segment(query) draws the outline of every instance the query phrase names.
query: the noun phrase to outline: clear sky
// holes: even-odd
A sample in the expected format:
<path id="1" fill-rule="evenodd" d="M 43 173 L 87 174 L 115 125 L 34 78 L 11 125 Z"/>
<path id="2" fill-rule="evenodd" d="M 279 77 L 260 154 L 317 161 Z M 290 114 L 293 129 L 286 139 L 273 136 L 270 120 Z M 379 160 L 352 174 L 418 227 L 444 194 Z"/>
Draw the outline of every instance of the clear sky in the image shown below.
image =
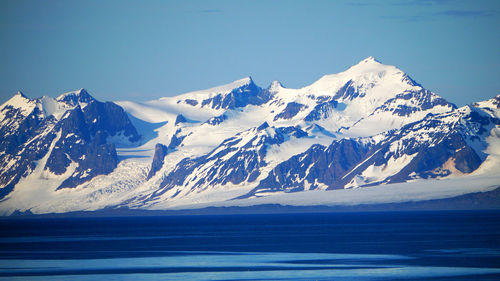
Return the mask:
<path id="1" fill-rule="evenodd" d="M 19 89 L 29 97 L 54 96 L 67 91 L 85 88 L 99 100 L 126 100 L 143 101 L 223 84 L 250 75 L 259 86 L 266 87 L 272 80 L 280 80 L 285 87 L 299 88 L 312 83 L 323 75 L 342 71 L 366 57 L 373 56 L 382 63 L 396 65 L 425 87 L 459 105 L 490 98 L 500 93 L 500 1 L 431 1 L 427 0 L 373 1 L 156 1 L 47 1 L 1 0 L 0 5 L 0 100 L 1 104 Z"/>

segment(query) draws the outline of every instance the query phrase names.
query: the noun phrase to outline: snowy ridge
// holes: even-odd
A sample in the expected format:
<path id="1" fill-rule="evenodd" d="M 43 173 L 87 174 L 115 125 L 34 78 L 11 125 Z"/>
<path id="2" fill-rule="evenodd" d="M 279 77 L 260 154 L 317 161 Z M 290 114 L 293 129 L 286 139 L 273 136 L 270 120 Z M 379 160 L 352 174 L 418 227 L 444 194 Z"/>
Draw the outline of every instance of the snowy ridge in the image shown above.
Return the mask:
<path id="1" fill-rule="evenodd" d="M 36 104 L 26 97 L 23 93 L 19 91 L 13 97 L 3 104 L 0 108 L 0 119 L 5 120 L 6 116 L 6 108 L 13 108 L 18 109 L 23 116 L 25 116 L 32 112 Z"/>
<path id="2" fill-rule="evenodd" d="M 177 96 L 177 100 L 193 99 L 197 100 L 210 98 L 216 95 L 221 94 L 228 94 L 234 90 L 248 85 L 253 83 L 253 79 L 250 76 L 237 80 L 227 84 L 203 90 L 198 91 L 190 92 Z M 162 98 L 159 100 L 165 99 L 169 99 L 167 98 Z"/>
<path id="3" fill-rule="evenodd" d="M 182 114 L 193 120 L 204 120 L 222 113 L 221 108 L 212 108 L 207 106 L 203 106 L 203 101 L 207 102 L 216 97 L 224 97 L 231 93 L 245 88 L 254 84 L 250 76 L 228 84 L 204 90 L 196 91 L 183 94 L 173 97 L 165 97 L 155 100 L 140 103 L 127 101 L 120 101 L 116 102 L 128 112 L 137 118 L 148 122 L 155 123 L 163 122 L 174 119 L 178 114 Z"/>
<path id="4" fill-rule="evenodd" d="M 30 99 L 18 93 L 0 107 L 0 133 L 5 137 L 0 142 L 0 172 L 0 213 L 9 214 L 17 210 L 44 213 L 121 207 L 155 209 L 259 204 L 263 202 L 286 204 L 350 204 L 348 198 L 352 193 L 354 203 L 376 202 L 385 202 L 416 199 L 438 198 L 475 191 L 474 186 L 450 188 L 461 180 L 478 183 L 477 190 L 490 190 L 500 167 L 500 96 L 460 108 L 424 88 L 397 67 L 383 64 L 370 56 L 341 73 L 326 75 L 309 85 L 299 89 L 286 88 L 275 80 L 266 88 L 259 87 L 248 77 L 217 87 L 144 102 L 122 101 L 114 103 L 97 101 L 84 89 L 65 93 L 56 98 L 46 97 Z M 428 183 L 437 187 L 435 191 L 422 187 Z M 430 193 L 425 195 L 409 190 L 412 188 Z"/>

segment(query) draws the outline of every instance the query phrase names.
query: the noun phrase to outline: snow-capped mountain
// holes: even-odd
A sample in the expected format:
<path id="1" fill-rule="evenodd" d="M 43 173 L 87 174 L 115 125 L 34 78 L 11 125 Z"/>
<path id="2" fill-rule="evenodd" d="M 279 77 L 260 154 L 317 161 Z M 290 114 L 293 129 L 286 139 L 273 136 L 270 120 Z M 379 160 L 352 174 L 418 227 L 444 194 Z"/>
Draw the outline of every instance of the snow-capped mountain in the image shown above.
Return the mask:
<path id="1" fill-rule="evenodd" d="M 119 207 L 155 209 L 174 208 L 256 200 L 264 197 L 279 198 L 278 194 L 289 194 L 417 182 L 433 179 L 443 180 L 475 174 L 497 172 L 500 157 L 500 97 L 459 108 L 423 87 L 398 68 L 382 64 L 370 57 L 341 73 L 324 76 L 310 85 L 299 89 L 288 89 L 276 80 L 267 88 L 258 87 L 250 77 L 209 89 L 146 102 L 118 101 L 114 103 L 97 101 L 84 90 L 64 94 L 55 99 L 48 97 L 29 99 L 19 93 L 0 107 L 0 132 L 4 136 L 0 142 L 0 159 L 3 164 L 0 169 L 0 211 L 10 213 L 16 210 L 38 212 L 59 212 Z"/>
<path id="2" fill-rule="evenodd" d="M 500 119 L 496 116 L 492 116 L 477 108 L 467 106 L 451 112 L 437 115 L 430 114 L 423 119 L 394 130 L 371 137 L 335 140 L 327 147 L 319 145 L 313 146 L 305 152 L 297 155 L 281 163 L 269 173 L 267 178 L 260 182 L 250 195 L 257 195 L 262 192 L 267 193 L 271 191 L 300 191 L 318 188 L 333 189 L 385 184 L 410 181 L 416 179 L 440 178 L 455 175 L 467 174 L 476 170 L 487 157 L 484 152 L 487 148 L 488 144 L 485 140 L 493 129 L 500 125 Z"/>
<path id="3" fill-rule="evenodd" d="M 44 97 L 37 99 L 29 99 L 19 92 L 7 102 L 0 107 L 1 132 L 2 138 L 0 142 L 0 161 L 5 164 L 0 168 L 0 190 L 2 197 L 12 191 L 21 178 L 25 178 L 36 171 L 40 178 L 50 178 L 59 180 L 57 188 L 74 187 L 91 179 L 97 175 L 110 173 L 116 166 L 118 161 L 113 141 L 117 141 L 134 143 L 139 141 L 140 137 L 133 126 L 122 108 L 113 103 L 101 103 L 89 95 L 85 90 L 81 90 L 64 94 L 55 99 L 48 97 Z"/>

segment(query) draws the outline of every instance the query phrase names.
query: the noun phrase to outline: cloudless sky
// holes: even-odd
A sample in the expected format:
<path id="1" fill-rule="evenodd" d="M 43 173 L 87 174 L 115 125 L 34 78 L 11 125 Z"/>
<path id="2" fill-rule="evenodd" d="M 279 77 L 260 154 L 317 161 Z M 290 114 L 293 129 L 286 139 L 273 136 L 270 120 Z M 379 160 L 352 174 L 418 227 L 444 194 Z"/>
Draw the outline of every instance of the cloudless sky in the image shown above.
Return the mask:
<path id="1" fill-rule="evenodd" d="M 0 103 L 4 102 L 19 89 L 29 97 L 52 96 L 84 87 L 98 100 L 126 100 L 143 101 L 224 84 L 250 75 L 260 87 L 267 87 L 272 80 L 280 80 L 285 87 L 299 88 L 310 84 L 325 74 L 337 73 L 371 55 L 383 63 L 397 66 L 426 88 L 459 105 L 490 98 L 500 93 L 500 1 L 431 1 L 425 0 L 375 1 L 104 1 L 46 1 L 2 0 L 0 6 Z"/>

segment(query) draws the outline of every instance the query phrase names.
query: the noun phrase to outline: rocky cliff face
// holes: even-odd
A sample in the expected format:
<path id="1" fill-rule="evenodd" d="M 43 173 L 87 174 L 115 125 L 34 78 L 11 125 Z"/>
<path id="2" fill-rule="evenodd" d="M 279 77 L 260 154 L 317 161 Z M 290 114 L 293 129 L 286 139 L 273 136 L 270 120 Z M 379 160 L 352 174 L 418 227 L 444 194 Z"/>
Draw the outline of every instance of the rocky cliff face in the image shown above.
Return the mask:
<path id="1" fill-rule="evenodd" d="M 160 186 L 160 190 L 154 193 L 155 197 L 164 193 L 164 192 L 176 187 L 196 189 L 203 189 L 208 186 L 223 185 L 230 183 L 236 185 L 246 182 L 254 182 L 260 175 L 260 169 L 267 165 L 265 157 L 270 146 L 274 145 L 278 145 L 286 141 L 290 138 L 302 138 L 307 136 L 307 133 L 298 128 L 292 127 L 282 127 L 278 128 L 270 127 L 266 122 L 260 126 L 238 134 L 234 137 L 225 140 L 217 147 L 206 155 L 194 159 L 186 158 L 179 162 L 173 170 L 164 179 Z"/>
<path id="2" fill-rule="evenodd" d="M 152 162 L 151 167 L 151 168 L 148 174 L 147 179 L 149 179 L 155 175 L 162 167 L 164 163 L 164 159 L 168 153 L 168 150 L 167 146 L 158 143 L 155 147 L 155 151 Z"/>
<path id="3" fill-rule="evenodd" d="M 109 173 L 117 166 L 118 160 L 114 144 L 107 139 L 114 137 L 121 137 L 132 143 L 139 141 L 140 137 L 135 128 L 122 108 L 111 102 L 102 103 L 96 100 L 83 90 L 65 94 L 56 99 L 47 98 L 33 99 L 27 98 L 20 93 L 16 95 L 0 108 L 3 125 L 0 130 L 5 137 L 0 142 L 1 160 L 8 164 L 2 167 L 0 175 L 0 185 L 5 186 L 1 189 L 2 197 L 10 193 L 15 185 L 22 177 L 26 177 L 40 165 L 41 170 L 46 171 L 44 177 L 61 177 L 62 182 L 58 188 L 74 187 L 93 178 L 98 175 L 104 175 Z"/>
<path id="4" fill-rule="evenodd" d="M 266 178 L 262 180 L 256 188 L 250 192 L 247 196 L 253 196 L 263 192 L 267 193 L 281 191 L 292 192 L 296 191 L 313 190 L 319 188 L 326 187 L 337 181 L 359 162 L 366 157 L 371 145 L 355 140 L 342 139 L 344 140 L 335 141 L 329 146 L 315 145 L 303 153 L 294 156 L 276 166 L 269 174 Z"/>

